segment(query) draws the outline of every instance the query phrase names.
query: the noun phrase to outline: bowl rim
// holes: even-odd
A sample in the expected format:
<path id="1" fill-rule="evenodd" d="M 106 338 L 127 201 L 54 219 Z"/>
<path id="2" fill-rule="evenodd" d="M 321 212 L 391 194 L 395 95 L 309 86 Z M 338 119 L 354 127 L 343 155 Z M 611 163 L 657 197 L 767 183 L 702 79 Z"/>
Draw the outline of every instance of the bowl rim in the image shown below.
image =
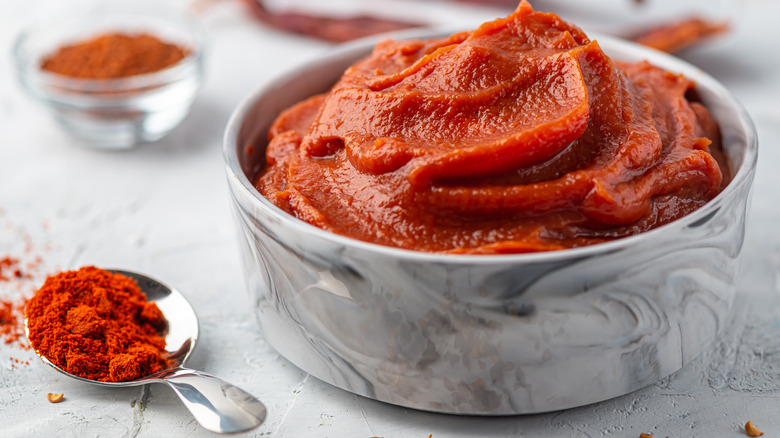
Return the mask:
<path id="1" fill-rule="evenodd" d="M 265 93 L 278 87 L 290 74 L 315 68 L 340 56 L 368 54 L 374 44 L 385 39 L 431 38 L 445 36 L 465 29 L 448 27 L 421 28 L 366 37 L 342 44 L 323 54 L 278 73 L 242 100 L 230 116 L 223 137 L 223 156 L 228 178 L 236 181 L 241 188 L 249 193 L 253 204 L 278 220 L 290 229 L 303 235 L 308 234 L 332 243 L 389 257 L 414 261 L 452 264 L 491 265 L 498 263 L 550 263 L 583 258 L 616 252 L 659 235 L 690 226 L 715 214 L 729 197 L 736 196 L 736 192 L 744 185 L 751 183 L 758 157 L 758 138 L 755 126 L 745 108 L 729 90 L 712 76 L 695 66 L 672 55 L 622 39 L 593 32 L 586 32 L 590 39 L 599 42 L 606 42 L 610 50 L 635 51 L 638 59 L 647 59 L 653 64 L 671 71 L 683 74 L 699 87 L 706 88 L 736 113 L 740 127 L 744 133 L 745 150 L 741 165 L 735 171 L 732 179 L 724 189 L 704 205 L 689 214 L 663 225 L 644 232 L 610 241 L 579 247 L 539 252 L 496 254 L 457 254 L 419 251 L 382 245 L 356 239 L 324 230 L 288 214 L 260 194 L 242 170 L 238 157 L 238 136 L 247 115 Z"/>
<path id="2" fill-rule="evenodd" d="M 12 44 L 11 53 L 18 77 L 29 86 L 33 84 L 44 84 L 68 93 L 78 92 L 81 98 L 92 97 L 102 99 L 110 99 L 116 96 L 106 96 L 99 93 L 130 91 L 168 84 L 189 77 L 203 67 L 205 54 L 208 44 L 208 39 L 204 26 L 198 21 L 182 17 L 176 18 L 139 14 L 102 13 L 94 15 L 78 15 L 54 22 L 41 22 L 23 28 L 17 35 Z M 176 63 L 157 71 L 115 78 L 79 78 L 46 71 L 38 67 L 37 62 L 41 57 L 36 59 L 24 53 L 25 44 L 41 30 L 52 26 L 64 26 L 82 21 L 90 21 L 95 15 L 113 24 L 134 23 L 154 24 L 157 29 L 176 22 L 192 38 L 193 44 L 184 46 L 189 52 L 186 56 Z M 75 38 L 76 41 L 86 40 L 92 36 L 89 32 L 85 32 L 83 37 Z M 95 35 L 111 31 L 109 26 L 102 31 L 98 31 Z M 146 32 L 158 37 L 152 29 Z M 171 42 L 162 38 L 164 42 Z"/>

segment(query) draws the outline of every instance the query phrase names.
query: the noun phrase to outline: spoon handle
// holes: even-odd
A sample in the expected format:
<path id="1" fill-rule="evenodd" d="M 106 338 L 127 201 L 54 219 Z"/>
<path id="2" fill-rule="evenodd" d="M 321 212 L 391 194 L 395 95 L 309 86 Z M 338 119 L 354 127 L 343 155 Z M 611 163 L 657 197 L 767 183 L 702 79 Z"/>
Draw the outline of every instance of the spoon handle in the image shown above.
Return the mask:
<path id="1" fill-rule="evenodd" d="M 207 430 L 218 433 L 234 433 L 247 431 L 262 424 L 266 416 L 266 408 L 260 401 L 247 392 L 233 385 L 218 378 L 202 372 L 182 367 L 177 367 L 160 374 L 157 378 L 169 385 L 176 393 L 198 422 Z"/>

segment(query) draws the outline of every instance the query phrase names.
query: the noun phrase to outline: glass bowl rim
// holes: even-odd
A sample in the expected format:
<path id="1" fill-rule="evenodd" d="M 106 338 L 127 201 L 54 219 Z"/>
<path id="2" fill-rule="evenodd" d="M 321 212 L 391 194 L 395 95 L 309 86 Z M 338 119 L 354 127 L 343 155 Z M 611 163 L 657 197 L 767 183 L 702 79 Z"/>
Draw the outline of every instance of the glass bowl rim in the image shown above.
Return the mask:
<path id="1" fill-rule="evenodd" d="M 130 91 L 168 84 L 191 76 L 203 68 L 203 60 L 208 43 L 205 29 L 198 21 L 189 19 L 175 19 L 139 14 L 98 14 L 94 16 L 129 22 L 154 22 L 161 24 L 176 22 L 184 29 L 195 44 L 186 47 L 190 52 L 177 63 L 156 71 L 117 78 L 79 78 L 45 71 L 36 65 L 36 59 L 32 59 L 24 53 L 25 44 L 50 23 L 37 23 L 23 29 L 14 40 L 11 52 L 18 75 L 29 86 L 46 85 L 65 92 L 77 92 L 83 97 L 100 97 L 100 93 Z M 55 25 L 62 26 L 90 18 L 90 15 L 80 15 L 57 21 Z"/>

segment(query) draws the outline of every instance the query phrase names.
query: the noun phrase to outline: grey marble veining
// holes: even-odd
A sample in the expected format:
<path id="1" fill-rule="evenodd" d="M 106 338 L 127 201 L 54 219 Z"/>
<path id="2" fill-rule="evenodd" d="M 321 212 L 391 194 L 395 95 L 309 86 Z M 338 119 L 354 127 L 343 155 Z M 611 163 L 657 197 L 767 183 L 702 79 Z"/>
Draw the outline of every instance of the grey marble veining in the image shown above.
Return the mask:
<path id="1" fill-rule="evenodd" d="M 281 77 L 250 97 L 234 115 L 226 136 L 225 154 L 234 214 L 239 231 L 246 278 L 256 315 L 270 344 L 291 362 L 320 379 L 360 395 L 416 409 L 450 413 L 496 415 L 552 411 L 609 399 L 655 383 L 697 357 L 723 330 L 732 307 L 758 145 L 752 124 L 737 102 L 712 78 L 682 61 L 606 37 L 597 38 L 609 55 L 624 60 L 650 59 L 653 63 L 693 78 L 705 102 L 722 125 L 725 148 L 737 170 L 734 180 L 716 199 L 687 217 L 642 235 L 590 247 L 542 254 L 493 256 L 450 256 L 417 253 L 372 245 L 327 233 L 290 217 L 259 196 L 245 175 L 257 167 L 241 152 L 248 143 L 261 148 L 263 135 L 278 110 L 327 87 L 349 63 L 368 51 L 368 42 L 350 45 Z"/>

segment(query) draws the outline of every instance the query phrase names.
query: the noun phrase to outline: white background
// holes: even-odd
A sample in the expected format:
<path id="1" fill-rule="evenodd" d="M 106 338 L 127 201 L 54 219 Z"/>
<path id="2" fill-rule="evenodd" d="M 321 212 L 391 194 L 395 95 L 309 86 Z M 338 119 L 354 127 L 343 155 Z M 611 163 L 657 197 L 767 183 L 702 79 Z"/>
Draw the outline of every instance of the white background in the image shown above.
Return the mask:
<path id="1" fill-rule="evenodd" d="M 177 286 L 192 302 L 201 320 L 201 340 L 188 365 L 219 376 L 255 394 L 266 403 L 269 413 L 266 423 L 248 435 L 275 437 L 393 437 L 416 438 L 529 436 L 636 437 L 643 432 L 662 437 L 744 436 L 743 425 L 750 419 L 770 437 L 780 435 L 780 303 L 778 272 L 780 268 L 780 150 L 780 3 L 775 0 L 745 0 L 715 12 L 731 19 L 734 29 L 729 35 L 680 55 L 720 79 L 745 105 L 758 127 L 760 142 L 759 162 L 744 251 L 744 266 L 732 326 L 704 355 L 670 377 L 638 392 L 599 404 L 542 415 L 493 418 L 437 415 L 391 406 L 344 392 L 307 375 L 275 353 L 265 342 L 248 305 L 222 161 L 222 134 L 230 113 L 242 99 L 276 74 L 328 50 L 328 44 L 271 30 L 251 20 L 238 0 L 202 0 L 196 6 L 210 36 L 206 82 L 188 118 L 166 139 L 125 152 L 104 152 L 86 149 L 67 136 L 18 85 L 9 53 L 13 40 L 22 26 L 40 19 L 96 7 L 94 2 L 0 1 L 0 218 L 0 255 L 43 256 L 38 278 L 15 285 L 0 282 L 0 297 L 28 294 L 50 273 L 90 264 L 138 270 Z M 0 343 L 0 437 L 207 436 L 169 389 L 161 385 L 115 390 L 72 382 L 36 360 L 14 369 L 9 358 L 34 359 L 33 353 Z M 438 12 L 432 21 L 473 26 L 500 13 L 471 5 L 445 9 L 426 1 L 425 10 Z M 562 11 L 565 19 L 605 30 L 620 28 L 615 22 L 605 23 L 609 8 L 585 15 L 580 7 Z M 46 392 L 65 393 L 66 401 L 50 405 Z M 24 252 L 24 233 L 32 236 L 32 252 Z M 135 4 L 133 8 L 160 8 L 159 3 Z M 169 2 L 168 7 L 193 7 L 186 2 Z M 563 8 L 563 0 L 545 2 L 551 7 Z M 645 18 L 621 4 L 621 11 Z"/>

